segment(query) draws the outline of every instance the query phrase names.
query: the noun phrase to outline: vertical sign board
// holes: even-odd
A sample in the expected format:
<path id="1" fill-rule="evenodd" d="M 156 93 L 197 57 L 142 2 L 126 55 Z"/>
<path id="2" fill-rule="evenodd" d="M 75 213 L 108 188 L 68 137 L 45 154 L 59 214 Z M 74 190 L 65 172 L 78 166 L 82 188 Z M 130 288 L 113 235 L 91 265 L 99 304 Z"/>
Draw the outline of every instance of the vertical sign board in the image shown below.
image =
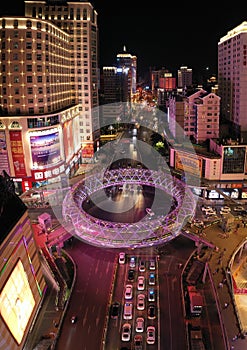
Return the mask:
<path id="1" fill-rule="evenodd" d="M 26 177 L 27 175 L 25 165 L 23 148 L 22 141 L 22 136 L 21 131 L 18 131 L 14 130 L 16 131 L 11 131 L 9 132 L 10 136 L 10 140 L 11 150 L 13 161 L 15 173 L 16 178 L 17 177 Z"/>
<path id="2" fill-rule="evenodd" d="M 8 155 L 6 143 L 6 138 L 5 131 L 0 131 L 0 172 L 1 174 L 4 169 L 9 175 L 10 173 L 9 160 Z"/>

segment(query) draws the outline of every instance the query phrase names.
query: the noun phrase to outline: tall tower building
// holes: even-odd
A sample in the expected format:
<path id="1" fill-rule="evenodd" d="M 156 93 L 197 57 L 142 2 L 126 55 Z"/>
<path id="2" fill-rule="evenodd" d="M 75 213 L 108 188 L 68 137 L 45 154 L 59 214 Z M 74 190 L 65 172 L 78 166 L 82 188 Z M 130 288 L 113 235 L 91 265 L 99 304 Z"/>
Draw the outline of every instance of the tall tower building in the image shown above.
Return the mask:
<path id="1" fill-rule="evenodd" d="M 185 89 L 192 86 L 192 69 L 187 67 L 188 66 L 181 66 L 179 70 L 178 71 L 178 86 L 177 84 L 178 89 L 180 92 Z"/>
<path id="2" fill-rule="evenodd" d="M 122 119 L 123 121 L 125 107 L 122 102 L 126 103 L 128 100 L 128 69 L 123 70 L 122 68 L 118 68 L 113 66 L 114 67 L 103 67 L 103 70 L 101 80 L 101 102 L 102 106 L 101 110 L 102 114 L 102 125 L 113 124 L 119 123 Z"/>
<path id="3" fill-rule="evenodd" d="M 90 2 L 82 1 L 49 0 L 43 1 L 33 1 L 25 0 L 25 16 L 43 20 L 50 21 L 56 25 L 56 27 L 69 34 L 71 65 L 71 88 L 73 92 L 74 102 L 78 104 L 78 108 L 80 112 L 80 138 L 81 142 L 90 141 L 98 137 L 99 120 L 97 113 L 93 112 L 93 108 L 98 106 L 98 37 L 97 14 Z M 59 69 L 63 69 L 62 65 Z M 95 129 L 97 131 L 95 136 Z"/>
<path id="4" fill-rule="evenodd" d="M 218 93 L 221 97 L 221 116 L 230 122 L 232 132 L 235 131 L 234 137 L 239 138 L 240 141 L 247 142 L 247 98 L 246 100 L 247 92 L 247 20 L 230 31 L 223 37 L 222 37 L 218 43 Z"/>
<path id="5" fill-rule="evenodd" d="M 25 17 L 0 17 L 0 32 L 1 44 L 0 48 L 1 60 L 0 111 L 0 170 L 6 170 L 14 180 L 15 184 L 20 185 L 25 190 L 39 183 L 39 185 L 58 182 L 63 174 L 72 175 L 78 167 L 80 162 L 91 162 L 99 140 L 99 119 L 98 104 L 98 37 L 97 14 L 90 2 L 54 1 L 27 1 L 25 3 Z"/>
<path id="6" fill-rule="evenodd" d="M 117 68 L 120 68 L 124 70 L 128 69 L 128 84 L 129 102 L 131 99 L 132 95 L 136 93 L 136 89 L 137 77 L 136 78 L 137 72 L 137 57 L 132 55 L 131 54 L 126 52 L 126 47 L 124 47 L 122 53 L 117 54 Z"/>

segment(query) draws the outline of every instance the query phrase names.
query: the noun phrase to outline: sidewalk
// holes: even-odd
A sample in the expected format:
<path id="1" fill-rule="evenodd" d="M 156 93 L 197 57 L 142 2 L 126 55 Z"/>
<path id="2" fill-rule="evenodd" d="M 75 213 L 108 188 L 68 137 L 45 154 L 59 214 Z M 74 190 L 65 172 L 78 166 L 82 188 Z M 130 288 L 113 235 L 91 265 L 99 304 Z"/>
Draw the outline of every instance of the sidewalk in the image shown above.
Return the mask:
<path id="1" fill-rule="evenodd" d="M 205 234 L 204 238 L 215 243 L 216 246 L 219 247 L 219 251 L 213 253 L 211 258 L 208 262 L 211 273 L 210 273 L 214 288 L 215 293 L 218 301 L 217 305 L 219 310 L 222 323 L 228 342 L 226 349 L 245 350 L 247 349 L 247 339 L 244 335 L 243 329 L 239 328 L 239 319 L 240 321 L 240 326 L 243 326 L 238 309 L 238 296 L 235 297 L 230 286 L 232 283 L 231 276 L 227 268 L 231 261 L 233 252 L 237 250 L 241 243 L 245 241 L 247 236 L 247 228 L 239 228 L 237 233 L 231 232 L 228 238 L 223 238 L 223 235 L 219 235 L 222 231 L 217 224 L 204 230 Z M 247 318 L 247 296 L 240 296 L 245 298 L 246 309 L 244 310 Z"/>

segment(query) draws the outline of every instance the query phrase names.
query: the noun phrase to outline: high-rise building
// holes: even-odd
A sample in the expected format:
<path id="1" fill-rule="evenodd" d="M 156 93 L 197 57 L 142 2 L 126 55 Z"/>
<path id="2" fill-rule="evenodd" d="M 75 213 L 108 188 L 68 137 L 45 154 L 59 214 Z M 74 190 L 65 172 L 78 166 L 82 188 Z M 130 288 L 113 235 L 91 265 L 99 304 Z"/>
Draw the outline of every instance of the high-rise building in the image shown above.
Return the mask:
<path id="1" fill-rule="evenodd" d="M 0 18 L 1 58 L 0 133 L 1 142 L 0 146 L 3 151 L 0 155 L 0 170 L 5 170 L 13 177 L 15 181 L 22 184 L 22 190 L 29 188 L 36 182 L 44 183 L 57 181 L 64 172 L 69 175 L 74 173 L 80 162 L 91 162 L 99 139 L 99 120 L 98 105 L 98 37 L 97 14 L 90 2 L 54 1 L 25 1 L 25 17 L 4 17 Z"/>
<path id="2" fill-rule="evenodd" d="M 230 122 L 231 131 L 230 135 L 239 139 L 240 142 L 247 142 L 247 120 L 246 116 L 247 112 L 247 98 L 246 100 L 247 92 L 247 20 L 236 27 L 229 31 L 226 35 L 222 37 L 218 43 L 218 93 L 221 97 L 221 116 Z"/>
<path id="3" fill-rule="evenodd" d="M 124 103 L 128 102 L 128 69 L 117 68 L 113 66 L 111 67 L 103 67 L 103 70 L 101 78 L 100 101 L 102 108 L 100 108 L 102 121 L 102 125 L 114 124 L 123 121 L 124 112 L 125 108 Z"/>
<path id="4" fill-rule="evenodd" d="M 132 95 L 136 93 L 137 75 L 137 57 L 126 52 L 126 47 L 124 47 L 122 53 L 117 54 L 117 68 L 120 68 L 124 70 L 128 69 L 128 84 L 129 102 L 131 99 Z"/>
<path id="5" fill-rule="evenodd" d="M 182 91 L 187 89 L 187 88 L 192 86 L 192 69 L 187 67 L 188 66 L 181 66 L 177 73 L 178 75 L 178 80 L 177 87 L 179 91 Z"/>
<path id="6" fill-rule="evenodd" d="M 185 135 L 193 141 L 197 143 L 202 143 L 211 138 L 216 139 L 219 137 L 219 126 L 220 104 L 220 97 L 213 93 L 209 93 L 202 89 L 201 89 L 191 94 L 170 96 L 168 104 L 168 116 L 169 128 L 173 136 L 177 139 L 181 141 Z"/>
<path id="7" fill-rule="evenodd" d="M 157 101 L 159 109 L 166 109 L 166 108 L 168 97 L 172 92 L 176 90 L 176 78 L 174 77 L 173 76 L 171 72 L 164 68 L 163 68 L 159 70 L 152 70 L 151 73 L 152 91 L 153 95 L 157 97 Z"/>

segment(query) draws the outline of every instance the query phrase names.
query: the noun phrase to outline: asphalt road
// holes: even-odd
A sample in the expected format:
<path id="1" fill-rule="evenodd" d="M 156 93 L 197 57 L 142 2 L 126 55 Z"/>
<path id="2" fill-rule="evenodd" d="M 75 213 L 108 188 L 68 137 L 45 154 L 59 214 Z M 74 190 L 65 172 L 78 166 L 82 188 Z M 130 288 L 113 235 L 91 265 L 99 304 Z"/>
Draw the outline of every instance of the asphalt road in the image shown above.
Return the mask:
<path id="1" fill-rule="evenodd" d="M 104 334 L 105 316 L 107 312 L 109 298 L 114 271 L 114 261 L 116 253 L 107 251 L 96 247 L 86 245 L 79 241 L 75 241 L 73 245 L 68 252 L 71 256 L 76 264 L 77 268 L 77 277 L 61 330 L 61 334 L 56 345 L 56 350 L 84 350 L 101 349 L 102 339 Z M 75 324 L 71 324 L 71 315 L 77 315 L 78 319 Z"/>

